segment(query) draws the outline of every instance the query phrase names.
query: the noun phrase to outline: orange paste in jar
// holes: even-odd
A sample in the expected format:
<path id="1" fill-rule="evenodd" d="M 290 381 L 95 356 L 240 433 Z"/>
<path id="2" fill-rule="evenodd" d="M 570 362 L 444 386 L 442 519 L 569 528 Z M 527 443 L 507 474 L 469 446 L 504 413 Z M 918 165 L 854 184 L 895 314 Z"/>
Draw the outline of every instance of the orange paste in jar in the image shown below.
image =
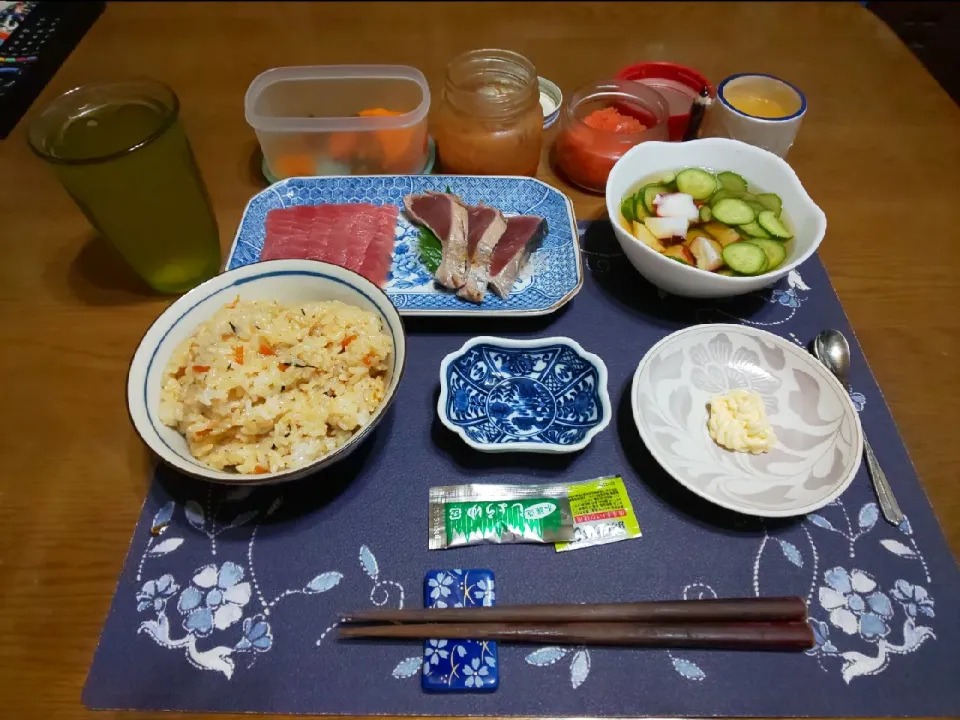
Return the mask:
<path id="1" fill-rule="evenodd" d="M 464 53 L 450 62 L 434 129 L 440 164 L 445 172 L 465 174 L 506 175 L 534 175 L 538 169 L 541 152 L 543 113 L 539 100 L 539 86 L 535 67 L 525 57 L 511 51 L 486 49 Z"/>
<path id="2" fill-rule="evenodd" d="M 535 176 L 539 164 L 543 118 L 539 103 L 536 108 L 508 121 L 471 117 L 460 114 L 447 107 L 442 108 L 438 115 L 436 137 L 443 169 L 448 172 L 460 174 L 513 175 Z"/>

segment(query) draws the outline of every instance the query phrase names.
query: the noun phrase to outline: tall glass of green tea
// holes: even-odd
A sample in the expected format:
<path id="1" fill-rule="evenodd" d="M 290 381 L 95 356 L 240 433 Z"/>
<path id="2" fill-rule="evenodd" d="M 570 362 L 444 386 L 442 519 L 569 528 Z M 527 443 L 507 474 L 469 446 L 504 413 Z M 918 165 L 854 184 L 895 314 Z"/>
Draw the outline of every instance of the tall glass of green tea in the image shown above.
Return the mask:
<path id="1" fill-rule="evenodd" d="M 141 80 L 90 84 L 73 89 L 53 101 L 31 125 L 28 135 L 31 148 L 47 162 L 96 230 L 116 247 L 135 271 L 157 291 L 175 293 L 183 292 L 216 274 L 221 261 L 217 226 L 204 185 L 179 118 L 179 102 L 173 91 L 159 81 Z"/>

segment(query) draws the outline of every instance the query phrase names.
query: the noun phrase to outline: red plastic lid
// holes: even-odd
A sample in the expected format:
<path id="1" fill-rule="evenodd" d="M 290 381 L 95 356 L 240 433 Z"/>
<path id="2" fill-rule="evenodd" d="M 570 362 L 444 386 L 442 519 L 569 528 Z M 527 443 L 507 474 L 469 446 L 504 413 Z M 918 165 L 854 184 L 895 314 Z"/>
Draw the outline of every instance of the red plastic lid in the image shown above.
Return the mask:
<path id="1" fill-rule="evenodd" d="M 688 125 L 690 106 L 705 85 L 708 89 L 711 97 L 715 95 L 715 90 L 706 77 L 692 68 L 669 62 L 645 62 L 626 67 L 615 76 L 620 79 L 637 81 L 647 85 L 658 91 L 667 100 L 670 111 L 669 127 L 671 140 L 681 140 Z"/>

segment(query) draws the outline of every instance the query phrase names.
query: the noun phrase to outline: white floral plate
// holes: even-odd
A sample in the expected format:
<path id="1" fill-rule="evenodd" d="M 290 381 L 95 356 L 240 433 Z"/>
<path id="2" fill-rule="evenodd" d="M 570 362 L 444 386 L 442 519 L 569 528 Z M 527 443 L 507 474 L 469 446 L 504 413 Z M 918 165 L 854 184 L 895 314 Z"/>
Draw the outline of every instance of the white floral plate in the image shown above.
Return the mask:
<path id="1" fill-rule="evenodd" d="M 846 391 L 827 369 L 802 348 L 771 333 L 740 325 L 711 324 L 694 326 L 669 335 L 648 351 L 635 372 L 631 396 L 634 419 L 643 442 L 663 468 L 688 489 L 719 506 L 746 514 L 767 517 L 803 515 L 834 501 L 849 486 L 861 463 L 863 436 L 856 410 Z M 763 399 L 769 419 L 779 440 L 773 450 L 759 456 L 725 450 L 714 443 L 707 430 L 709 399 L 735 387 L 756 391 Z"/>
<path id="2" fill-rule="evenodd" d="M 285 179 L 253 196 L 245 209 L 225 268 L 230 270 L 259 261 L 265 238 L 265 216 L 270 209 L 300 205 L 361 202 L 402 205 L 406 194 L 449 189 L 469 204 L 484 203 L 498 208 L 507 215 L 530 214 L 544 217 L 547 222 L 548 234 L 519 276 L 509 297 L 504 300 L 489 292 L 480 305 L 465 301 L 434 283 L 432 275 L 420 260 L 418 246 L 419 229 L 401 213 L 396 230 L 392 266 L 384 291 L 401 315 L 450 316 L 528 316 L 548 314 L 560 308 L 580 290 L 583 280 L 580 247 L 572 203 L 562 192 L 534 178 L 519 177 L 441 175 L 306 177 Z"/>

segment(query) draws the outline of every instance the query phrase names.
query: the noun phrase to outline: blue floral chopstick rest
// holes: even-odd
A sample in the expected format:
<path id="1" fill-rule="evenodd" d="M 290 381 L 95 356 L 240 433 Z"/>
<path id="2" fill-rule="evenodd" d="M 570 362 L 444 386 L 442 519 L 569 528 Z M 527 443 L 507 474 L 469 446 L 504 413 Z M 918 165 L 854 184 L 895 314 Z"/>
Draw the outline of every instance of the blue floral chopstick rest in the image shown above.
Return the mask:
<path id="1" fill-rule="evenodd" d="M 491 692 L 497 689 L 499 682 L 498 659 L 496 642 L 469 640 L 443 640 L 432 639 L 424 641 L 424 661 L 422 671 L 422 689 L 429 692 Z M 424 580 L 424 608 L 491 606 L 495 604 L 494 573 L 486 569 L 429 570 Z"/>

